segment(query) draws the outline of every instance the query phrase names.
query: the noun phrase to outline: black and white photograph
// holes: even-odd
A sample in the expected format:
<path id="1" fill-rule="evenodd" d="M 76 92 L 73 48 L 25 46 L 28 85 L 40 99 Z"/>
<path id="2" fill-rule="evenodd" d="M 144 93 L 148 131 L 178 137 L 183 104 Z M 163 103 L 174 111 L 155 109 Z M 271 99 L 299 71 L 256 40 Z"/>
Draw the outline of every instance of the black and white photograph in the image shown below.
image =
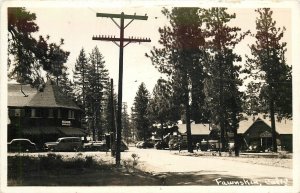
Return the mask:
<path id="1" fill-rule="evenodd" d="M 254 192 L 299 192 L 299 109 L 299 77 L 299 32 L 298 27 L 300 5 L 299 1 L 278 1 L 255 3 L 235 1 L 217 4 L 192 1 L 187 2 L 131 1 L 47 1 L 4 1 L 1 6 L 1 170 L 1 192 L 7 193 L 16 192 L 158 192 Z"/>

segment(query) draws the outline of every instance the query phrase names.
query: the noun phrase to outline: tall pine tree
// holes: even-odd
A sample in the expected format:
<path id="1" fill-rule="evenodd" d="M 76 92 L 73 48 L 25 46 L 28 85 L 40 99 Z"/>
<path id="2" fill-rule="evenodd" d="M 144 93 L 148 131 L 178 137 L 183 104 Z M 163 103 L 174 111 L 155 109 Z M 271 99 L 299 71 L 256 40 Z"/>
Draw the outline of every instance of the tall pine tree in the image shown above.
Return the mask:
<path id="1" fill-rule="evenodd" d="M 173 95 L 173 91 L 170 82 L 167 81 L 161 78 L 160 78 L 155 85 L 152 93 L 152 97 L 149 103 L 148 110 L 149 115 L 151 122 L 161 125 L 158 131 L 159 134 L 160 132 L 161 139 L 163 139 L 164 131 L 164 127 L 175 124 L 178 120 L 174 120 L 172 115 L 173 115 L 172 111 L 174 110 L 174 104 L 172 99 Z"/>
<path id="2" fill-rule="evenodd" d="M 234 133 L 235 149 L 235 154 L 238 155 L 239 149 L 237 136 L 237 132 L 239 120 L 239 114 L 241 111 L 241 103 L 240 99 L 242 95 L 238 90 L 238 86 L 242 85 L 241 79 L 239 78 L 239 74 L 241 66 L 236 63 L 241 61 L 241 57 L 234 53 L 234 48 L 245 36 L 249 32 L 241 34 L 241 29 L 237 27 L 231 27 L 227 24 L 236 17 L 236 15 L 227 13 L 226 8 L 213 8 L 204 10 L 201 15 L 206 26 L 208 35 L 207 46 L 210 56 L 206 67 L 206 71 L 208 75 L 206 78 L 206 85 L 205 89 L 207 106 L 211 113 L 211 122 L 220 130 L 220 138 L 222 145 L 221 151 L 225 151 L 227 145 L 226 140 L 226 134 L 231 131 Z"/>
<path id="3" fill-rule="evenodd" d="M 105 62 L 103 56 L 96 46 L 89 55 L 88 65 L 87 69 L 88 72 L 86 78 L 87 85 L 86 90 L 86 109 L 88 115 L 93 121 L 93 138 L 95 139 L 96 133 L 99 140 L 103 132 L 103 127 L 104 117 L 103 113 L 104 105 L 104 93 L 107 88 L 108 82 L 108 71 L 105 67 Z"/>
<path id="4" fill-rule="evenodd" d="M 76 60 L 75 66 L 75 70 L 73 71 L 74 91 L 76 98 L 77 103 L 81 106 L 84 111 L 86 111 L 86 103 L 85 105 L 86 100 L 86 96 L 88 69 L 88 59 L 85 53 L 85 50 L 82 48 L 78 57 Z"/>
<path id="5" fill-rule="evenodd" d="M 33 86 L 37 87 L 44 82 L 41 71 L 45 71 L 48 75 L 57 77 L 62 75 L 62 71 L 70 53 L 61 48 L 63 44 L 63 38 L 59 44 L 53 43 L 48 43 L 50 37 L 48 36 L 45 38 L 40 35 L 38 40 L 33 37 L 33 34 L 38 32 L 39 28 L 35 22 L 36 18 L 36 14 L 28 12 L 25 8 L 17 7 L 11 7 L 7 9 L 8 11 L 8 69 L 9 71 L 8 76 L 20 83 L 28 83 Z"/>
<path id="6" fill-rule="evenodd" d="M 206 33 L 201 29 L 202 23 L 201 19 L 199 17 L 199 8 L 174 8 L 170 11 L 165 8 L 162 12 L 170 20 L 170 26 L 166 26 L 162 28 L 159 28 L 160 38 L 159 43 L 164 47 L 160 48 L 153 48 L 150 55 L 145 55 L 149 57 L 153 64 L 160 72 L 165 73 L 170 77 L 174 85 L 173 86 L 180 103 L 184 105 L 185 109 L 185 115 L 188 145 L 188 151 L 193 153 L 190 122 L 191 118 L 191 115 L 198 115 L 197 121 L 203 119 L 202 113 L 193 113 L 193 111 L 198 111 L 204 102 L 204 94 L 202 89 L 204 76 L 203 65 L 207 57 L 204 49 Z M 192 98 L 195 101 L 191 101 Z"/>
<path id="7" fill-rule="evenodd" d="M 150 127 L 150 123 L 147 112 L 149 102 L 150 98 L 150 94 L 146 87 L 144 83 L 141 83 L 141 85 L 139 87 L 135 97 L 134 102 L 132 109 L 132 117 L 136 127 L 137 136 L 138 140 L 142 140 L 146 141 L 151 135 Z"/>
<path id="8" fill-rule="evenodd" d="M 252 57 L 248 56 L 246 68 L 245 72 L 248 72 L 250 77 L 254 78 L 259 83 L 253 84 L 254 88 L 259 90 L 260 92 L 261 99 L 267 102 L 268 112 L 271 118 L 272 140 L 273 151 L 277 153 L 277 147 L 275 117 L 275 112 L 280 117 L 284 116 L 289 118 L 292 114 L 292 77 L 291 72 L 292 68 L 286 64 L 285 54 L 286 50 L 286 42 L 281 42 L 284 35 L 285 28 L 276 28 L 276 22 L 272 17 L 273 11 L 269 8 L 261 8 L 254 11 L 258 14 L 256 21 L 256 34 L 252 35 L 256 38 L 256 42 L 250 46 Z"/>

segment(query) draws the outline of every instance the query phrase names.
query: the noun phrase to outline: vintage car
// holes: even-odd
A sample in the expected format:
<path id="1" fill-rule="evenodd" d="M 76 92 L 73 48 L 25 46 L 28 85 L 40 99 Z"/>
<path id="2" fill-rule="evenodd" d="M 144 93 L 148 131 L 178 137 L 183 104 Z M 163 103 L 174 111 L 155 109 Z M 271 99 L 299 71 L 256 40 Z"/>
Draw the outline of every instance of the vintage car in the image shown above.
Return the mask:
<path id="1" fill-rule="evenodd" d="M 140 141 L 142 142 L 138 142 L 136 145 L 137 148 L 144 148 L 142 149 L 149 148 L 153 148 L 154 146 L 154 144 L 152 142 L 148 141 Z"/>
<path id="2" fill-rule="evenodd" d="M 19 139 L 13 139 L 11 142 L 7 143 L 7 148 L 8 152 L 32 152 L 37 151 L 37 147 L 35 143 L 31 142 L 29 139 L 25 139 L 21 138 Z"/>
<path id="3" fill-rule="evenodd" d="M 102 141 L 90 141 L 88 142 L 83 144 L 83 147 L 84 151 L 108 151 L 109 149 L 106 143 Z"/>
<path id="4" fill-rule="evenodd" d="M 153 146 L 157 149 L 164 149 L 168 148 L 168 144 L 164 141 L 159 141 Z"/>
<path id="5" fill-rule="evenodd" d="M 57 138 L 59 139 L 55 142 L 46 142 L 44 145 L 44 150 L 49 151 L 78 151 L 82 150 L 82 142 L 80 137 L 65 137 L 61 138 Z"/>

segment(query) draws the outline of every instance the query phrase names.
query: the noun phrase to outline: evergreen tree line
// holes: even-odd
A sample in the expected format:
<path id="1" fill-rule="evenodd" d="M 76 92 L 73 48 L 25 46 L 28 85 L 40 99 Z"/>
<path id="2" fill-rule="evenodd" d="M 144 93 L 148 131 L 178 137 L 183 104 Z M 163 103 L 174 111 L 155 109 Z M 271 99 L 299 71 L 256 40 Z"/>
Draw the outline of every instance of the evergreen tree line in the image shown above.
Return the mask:
<path id="1" fill-rule="evenodd" d="M 146 56 L 159 71 L 167 76 L 167 80 L 158 79 L 151 96 L 144 83 L 140 85 L 135 98 L 131 116 L 132 122 L 128 121 L 129 117 L 126 111 L 123 112 L 123 135 L 129 138 L 132 133 L 129 128 L 135 128 L 135 134 L 139 140 L 147 140 L 151 135 L 153 123 L 160 124 L 159 134 L 163 137 L 165 126 L 176 124 L 177 120 L 183 119 L 187 126 L 188 151 L 192 153 L 191 126 L 191 119 L 197 123 L 210 123 L 216 135 L 221 139 L 223 150 L 226 146 L 226 136 L 228 132 L 234 133 L 236 155 L 238 155 L 237 131 L 239 122 L 242 118 L 240 113 L 266 113 L 271 117 L 274 152 L 277 148 L 276 136 L 275 113 L 278 119 L 292 117 L 292 70 L 291 65 L 287 65 L 285 57 L 286 43 L 281 40 L 286 29 L 277 27 L 272 17 L 273 11 L 268 8 L 256 9 L 256 32 L 242 32 L 238 26 L 233 26 L 229 23 L 236 18 L 235 14 L 228 13 L 226 8 L 212 8 L 208 9 L 196 8 L 174 8 L 170 10 L 164 8 L 162 12 L 170 22 L 158 30 L 160 37 L 158 47 L 154 47 Z M 97 46 L 88 55 L 82 48 L 76 61 L 73 73 L 73 81 L 69 79 L 68 69 L 65 65 L 70 52 L 61 49 L 64 44 L 63 38 L 59 43 L 50 43 L 50 36 L 34 38 L 33 34 L 39 31 L 35 22 L 36 16 L 23 8 L 8 8 L 8 76 L 22 83 L 30 84 L 37 88 L 44 82 L 43 75 L 55 80 L 65 93 L 72 97 L 84 111 L 83 122 L 87 123 L 94 139 L 106 132 L 115 132 L 114 120 L 117 102 L 115 94 L 111 92 L 111 87 L 104 59 Z M 242 57 L 237 53 L 235 47 L 247 36 L 252 36 L 256 41 L 250 45 L 251 55 L 246 55 L 246 61 L 242 61 Z M 245 92 L 241 92 L 239 88 L 247 78 L 251 79 Z"/>
<path id="2" fill-rule="evenodd" d="M 231 26 L 229 22 L 236 18 L 236 14 L 229 14 L 226 8 L 212 8 L 208 9 L 196 8 L 174 8 L 170 10 L 163 8 L 162 12 L 168 19 L 170 24 L 159 28 L 159 47 L 153 47 L 150 53 L 146 54 L 158 71 L 167 75 L 167 80 L 159 79 L 151 96 L 143 84 L 141 84 L 136 95 L 132 111 L 132 115 L 139 139 L 145 140 L 150 136 L 152 123 L 160 124 L 160 132 L 163 132 L 164 125 L 172 124 L 182 117 L 187 126 L 188 151 L 192 152 L 191 128 L 190 123 L 192 119 L 197 123 L 210 123 L 216 136 L 221 140 L 223 152 L 227 143 L 227 132 L 233 133 L 235 144 L 235 155 L 239 155 L 239 147 L 237 135 L 240 120 L 244 118 L 242 113 L 252 114 L 259 113 L 269 114 L 272 124 L 273 150 L 277 152 L 275 115 L 279 119 L 292 117 L 292 84 L 291 65 L 287 65 L 285 57 L 286 43 L 281 40 L 284 34 L 285 28 L 278 28 L 272 17 L 273 11 L 268 8 L 256 9 L 256 32 L 242 32 L 238 26 Z M 252 36 L 256 41 L 250 45 L 251 55 L 246 55 L 246 61 L 242 61 L 242 57 L 237 53 L 235 47 L 247 36 Z M 243 85 L 245 79 L 251 80 L 245 92 L 240 92 L 239 87 Z"/>

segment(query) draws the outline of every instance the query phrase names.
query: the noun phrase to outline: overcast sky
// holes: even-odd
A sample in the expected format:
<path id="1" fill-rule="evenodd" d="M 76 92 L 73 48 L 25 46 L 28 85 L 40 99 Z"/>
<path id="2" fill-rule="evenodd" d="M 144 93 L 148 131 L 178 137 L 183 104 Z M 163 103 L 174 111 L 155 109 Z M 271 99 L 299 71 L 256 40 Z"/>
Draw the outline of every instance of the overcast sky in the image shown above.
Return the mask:
<path id="1" fill-rule="evenodd" d="M 151 92 L 158 78 L 164 76 L 155 69 L 148 58 L 145 57 L 145 53 L 149 53 L 153 46 L 157 46 L 159 37 L 158 28 L 164 26 L 168 22 L 161 12 L 162 7 L 158 6 L 150 7 L 134 7 L 118 9 L 114 8 L 98 8 L 93 6 L 81 8 L 55 7 L 48 8 L 35 6 L 26 8 L 31 12 L 36 13 L 37 18 L 36 22 L 40 29 L 37 35 L 50 35 L 50 42 L 58 42 L 62 37 L 65 41 L 64 50 L 70 51 L 70 55 L 67 64 L 70 71 L 74 69 L 75 62 L 82 47 L 85 49 L 86 53 L 90 53 L 93 48 L 97 45 L 104 58 L 106 67 L 109 71 L 110 77 L 114 79 L 115 89 L 117 92 L 119 55 L 119 48 L 113 42 L 99 41 L 92 40 L 92 35 L 112 35 L 119 36 L 119 28 L 108 18 L 102 18 L 96 17 L 96 12 L 107 13 L 114 13 L 119 14 L 123 12 L 126 14 L 149 15 L 148 20 L 134 20 L 125 30 L 125 36 L 144 37 L 152 39 L 150 43 L 132 43 L 125 47 L 124 52 L 123 97 L 123 102 L 127 102 L 129 107 L 131 107 L 138 87 L 143 81 L 146 85 L 147 89 Z M 248 30 L 255 31 L 255 17 L 258 15 L 254 12 L 254 8 L 249 9 L 243 8 L 230 8 L 228 12 L 237 14 L 236 20 L 232 20 L 231 24 L 239 27 L 244 31 Z M 286 8 L 284 9 L 274 9 L 274 18 L 277 22 L 278 27 L 286 26 L 286 30 L 284 40 L 288 43 L 287 62 L 291 65 L 291 10 Z M 236 47 L 236 52 L 243 56 L 250 53 L 247 45 L 252 41 L 249 36 Z M 128 19 L 125 23 L 129 22 Z"/>

